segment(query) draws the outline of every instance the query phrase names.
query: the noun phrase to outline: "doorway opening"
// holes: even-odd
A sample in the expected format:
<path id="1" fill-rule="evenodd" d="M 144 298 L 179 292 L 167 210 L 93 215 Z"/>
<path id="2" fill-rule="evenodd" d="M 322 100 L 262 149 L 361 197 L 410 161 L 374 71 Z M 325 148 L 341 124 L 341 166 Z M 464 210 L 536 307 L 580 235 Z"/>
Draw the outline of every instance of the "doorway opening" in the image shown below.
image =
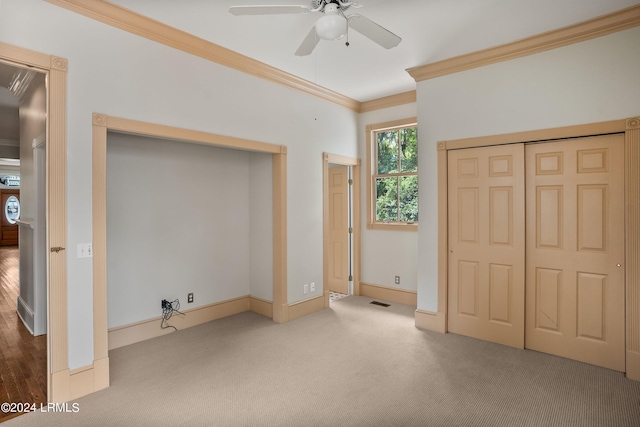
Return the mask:
<path id="1" fill-rule="evenodd" d="M 291 319 L 287 302 L 287 287 L 286 276 L 287 268 L 286 245 L 287 236 L 286 205 L 287 148 L 283 146 L 166 126 L 120 118 L 94 113 L 92 118 L 93 128 L 92 150 L 93 164 L 92 182 L 93 186 L 93 269 L 94 273 L 93 288 L 94 309 L 93 314 L 93 343 L 94 347 L 93 378 L 93 388 L 85 390 L 86 394 L 109 387 L 109 342 L 107 318 L 107 232 L 107 131 L 126 134 L 152 137 L 239 150 L 270 154 L 272 165 L 272 189 L 273 297 L 271 303 L 257 298 L 244 298 L 251 310 L 269 316 L 277 323 L 286 323 Z"/>
<path id="2" fill-rule="evenodd" d="M 325 308 L 331 303 L 350 295 L 359 295 L 360 247 L 360 223 L 359 184 L 360 164 L 359 160 L 325 153 L 323 166 L 324 186 L 323 199 L 324 223 L 324 278 Z"/>
<path id="3" fill-rule="evenodd" d="M 186 142 L 179 140 L 107 131 L 106 241 L 107 277 L 107 318 L 109 350 L 213 320 L 246 307 L 250 299 L 259 299 L 270 305 L 273 298 L 273 173 L 272 154 Z M 159 309 L 164 298 L 180 312 L 167 325 L 158 321 Z"/>
<path id="4" fill-rule="evenodd" d="M 328 262 L 329 276 L 327 280 L 331 303 L 353 294 L 352 255 L 352 222 L 351 193 L 352 183 L 350 166 L 334 164 L 329 164 L 329 223 Z"/>
<path id="5" fill-rule="evenodd" d="M 0 392 L 3 402 L 19 402 L 39 405 L 47 402 L 48 389 L 47 356 L 47 315 L 46 234 L 46 154 L 47 104 L 46 73 L 13 63 L 0 61 L 0 313 L 0 338 L 3 343 L 0 353 L 0 359 L 3 365 Z M 15 415 L 0 413 L 0 422 Z"/>

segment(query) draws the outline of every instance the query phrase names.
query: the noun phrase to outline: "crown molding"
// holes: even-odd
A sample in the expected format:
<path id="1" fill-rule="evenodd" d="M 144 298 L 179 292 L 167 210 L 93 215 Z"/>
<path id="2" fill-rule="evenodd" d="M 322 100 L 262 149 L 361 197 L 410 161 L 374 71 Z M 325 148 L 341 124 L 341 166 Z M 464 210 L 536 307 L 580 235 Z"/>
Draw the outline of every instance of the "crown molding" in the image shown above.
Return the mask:
<path id="1" fill-rule="evenodd" d="M 271 66 L 157 21 L 105 0 L 46 0 L 47 2 L 109 25 L 200 57 L 248 74 L 289 87 L 355 111 L 359 113 L 361 103 L 355 100 Z"/>
<path id="2" fill-rule="evenodd" d="M 417 81 L 421 81 L 459 72 L 525 56 L 580 42 L 635 27 L 640 25 L 640 4 L 570 26 L 547 32 L 506 44 L 483 50 L 408 69 L 407 72 Z"/>
<path id="3" fill-rule="evenodd" d="M 415 103 L 417 99 L 416 90 L 406 92 L 393 95 L 372 100 L 361 103 L 359 111 L 361 113 L 402 105 L 411 103 Z"/>
<path id="4" fill-rule="evenodd" d="M 363 102 L 358 101 L 213 43 L 167 25 L 105 0 L 44 0 L 50 3 L 126 31 L 237 70 L 308 94 L 360 113 L 416 102 L 416 91 L 411 91 Z M 420 81 L 533 54 L 631 28 L 640 25 L 640 5 L 638 5 L 571 26 L 537 35 L 511 43 L 408 69 L 407 71 L 416 81 Z M 57 65 L 66 69 L 66 63 Z"/>

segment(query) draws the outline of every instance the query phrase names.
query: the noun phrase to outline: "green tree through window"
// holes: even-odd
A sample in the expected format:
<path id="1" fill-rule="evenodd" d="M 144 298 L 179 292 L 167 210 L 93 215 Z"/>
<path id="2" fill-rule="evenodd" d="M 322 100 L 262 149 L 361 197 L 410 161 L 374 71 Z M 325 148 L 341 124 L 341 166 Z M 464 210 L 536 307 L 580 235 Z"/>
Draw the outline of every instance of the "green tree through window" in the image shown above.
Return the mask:
<path id="1" fill-rule="evenodd" d="M 418 186 L 417 175 L 418 171 L 417 152 L 417 127 L 413 125 L 404 127 L 374 131 L 375 141 L 375 159 L 374 172 L 372 178 L 375 190 L 375 222 L 390 223 L 416 223 L 418 219 Z"/>

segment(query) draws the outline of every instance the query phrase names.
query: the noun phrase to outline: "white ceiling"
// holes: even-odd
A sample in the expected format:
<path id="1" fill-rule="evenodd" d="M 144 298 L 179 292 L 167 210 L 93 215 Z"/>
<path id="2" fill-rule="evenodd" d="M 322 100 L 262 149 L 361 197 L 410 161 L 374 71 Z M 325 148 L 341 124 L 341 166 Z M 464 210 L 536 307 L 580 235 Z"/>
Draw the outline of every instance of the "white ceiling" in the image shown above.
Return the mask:
<path id="1" fill-rule="evenodd" d="M 415 83 L 405 69 L 506 43 L 551 30 L 567 26 L 638 4 L 640 0 L 358 0 L 363 8 L 348 10 L 347 14 L 357 13 L 363 15 L 400 36 L 403 40 L 398 47 L 386 50 L 352 30 L 349 34 L 350 47 L 346 47 L 343 40 L 328 42 L 323 40 L 309 57 L 298 57 L 293 54 L 320 15 L 316 13 L 299 15 L 233 16 L 228 11 L 230 5 L 258 5 L 271 4 L 294 5 L 310 5 L 310 0 L 111 0 L 112 2 L 315 83 L 362 102 L 415 89 Z"/>

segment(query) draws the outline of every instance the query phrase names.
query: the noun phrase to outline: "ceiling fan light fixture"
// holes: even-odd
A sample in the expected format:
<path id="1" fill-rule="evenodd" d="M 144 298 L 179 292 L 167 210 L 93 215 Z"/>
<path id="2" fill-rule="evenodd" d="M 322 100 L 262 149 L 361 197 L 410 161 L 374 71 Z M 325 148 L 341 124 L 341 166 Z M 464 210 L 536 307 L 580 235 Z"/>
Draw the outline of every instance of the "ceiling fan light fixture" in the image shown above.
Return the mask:
<path id="1" fill-rule="evenodd" d="M 324 40 L 337 40 L 346 34 L 347 30 L 347 22 L 346 18 L 338 14 L 328 14 L 318 19 L 315 25 L 316 32 L 319 37 Z"/>
<path id="2" fill-rule="evenodd" d="M 345 16 L 344 12 L 348 9 L 361 7 L 356 0 L 311 0 L 311 6 L 275 5 L 258 5 L 230 6 L 229 12 L 235 15 L 259 15 L 320 13 L 324 15 L 315 22 L 294 54 L 297 56 L 306 56 L 312 53 L 320 40 L 336 40 L 348 34 L 348 30 L 352 29 L 386 49 L 393 48 L 401 42 L 401 38 L 385 28 L 363 16 L 358 14 L 352 14 Z M 350 46 L 347 40 L 346 46 Z"/>

